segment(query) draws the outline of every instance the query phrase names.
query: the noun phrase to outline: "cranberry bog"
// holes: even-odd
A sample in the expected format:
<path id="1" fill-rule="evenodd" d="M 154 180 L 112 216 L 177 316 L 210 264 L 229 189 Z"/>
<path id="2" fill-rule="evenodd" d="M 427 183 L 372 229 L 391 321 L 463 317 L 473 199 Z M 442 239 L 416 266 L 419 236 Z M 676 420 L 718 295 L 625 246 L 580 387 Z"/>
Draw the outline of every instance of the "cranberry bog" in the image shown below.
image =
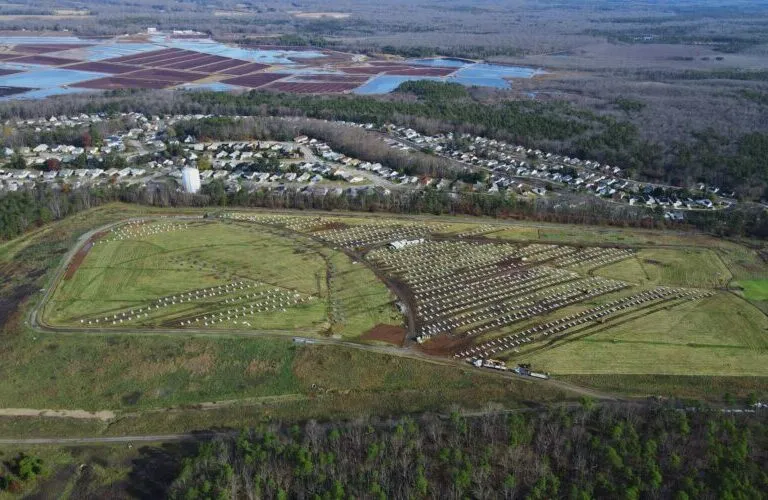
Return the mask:
<path id="1" fill-rule="evenodd" d="M 527 78 L 536 72 L 526 67 L 517 73 L 509 68 L 467 61 L 465 65 L 441 64 L 439 59 L 406 60 L 402 59 L 361 61 L 352 54 L 317 48 L 281 46 L 236 47 L 211 40 L 192 37 L 146 37 L 142 36 L 95 40 L 72 37 L 72 43 L 48 43 L 42 39 L 37 43 L 14 43 L 11 36 L 7 42 L 11 50 L 0 54 L 0 61 L 8 63 L 0 75 L 0 87 L 35 88 L 37 93 L 13 92 L 15 97 L 29 94 L 29 98 L 44 98 L 68 87 L 94 89 L 148 89 L 172 87 L 205 79 L 212 84 L 222 82 L 228 85 L 211 86 L 211 90 L 224 91 L 237 87 L 253 89 L 267 87 L 274 90 L 301 93 L 336 93 L 354 91 L 363 94 L 387 93 L 397 87 L 398 79 L 409 80 L 424 78 L 451 81 L 464 84 L 509 88 L 508 78 Z M 52 71 L 47 72 L 39 66 L 51 67 Z M 97 73 L 91 81 L 87 73 Z"/>
<path id="2" fill-rule="evenodd" d="M 323 82 L 275 82 L 266 88 L 283 92 L 298 93 L 311 93 L 315 94 L 326 93 L 337 93 L 351 91 L 360 85 L 357 83 L 345 83 Z"/>
<path id="3" fill-rule="evenodd" d="M 290 76 L 289 74 L 275 73 L 255 73 L 257 74 L 252 74 L 223 80 L 224 83 L 252 88 L 262 87 L 268 84 Z"/>

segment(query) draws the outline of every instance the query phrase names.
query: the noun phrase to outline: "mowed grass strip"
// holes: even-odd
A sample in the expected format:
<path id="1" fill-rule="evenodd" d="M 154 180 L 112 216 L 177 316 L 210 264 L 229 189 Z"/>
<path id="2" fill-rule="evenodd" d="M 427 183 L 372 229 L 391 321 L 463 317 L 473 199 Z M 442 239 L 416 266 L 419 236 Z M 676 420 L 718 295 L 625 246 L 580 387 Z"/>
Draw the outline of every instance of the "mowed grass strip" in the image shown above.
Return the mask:
<path id="1" fill-rule="evenodd" d="M 733 276 L 713 249 L 697 249 L 681 248 L 679 249 L 642 249 L 638 251 L 633 259 L 629 259 L 600 268 L 594 273 L 600 276 L 623 280 L 634 283 L 649 285 L 663 285 L 699 288 L 713 288 L 726 286 Z"/>
<path id="2" fill-rule="evenodd" d="M 744 296 L 749 300 L 760 301 L 768 301 L 768 279 L 762 279 L 760 280 L 742 280 L 738 282 L 739 286 L 742 287 Z"/>
<path id="3" fill-rule="evenodd" d="M 538 369 L 557 374 L 658 374 L 675 375 L 768 376 L 768 318 L 752 305 L 730 293 L 723 292 L 702 301 L 692 302 L 655 312 L 588 336 L 564 343 L 558 346 L 520 357 L 518 361 L 531 363 Z"/>

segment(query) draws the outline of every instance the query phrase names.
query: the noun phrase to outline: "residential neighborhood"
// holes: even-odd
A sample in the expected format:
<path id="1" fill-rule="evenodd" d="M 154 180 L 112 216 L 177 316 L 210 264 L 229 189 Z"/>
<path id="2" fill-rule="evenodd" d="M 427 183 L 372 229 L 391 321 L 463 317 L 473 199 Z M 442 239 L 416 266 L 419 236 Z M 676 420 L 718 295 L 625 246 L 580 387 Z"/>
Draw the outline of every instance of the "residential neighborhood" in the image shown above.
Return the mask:
<path id="1" fill-rule="evenodd" d="M 474 173 L 475 183 L 462 179 L 411 175 L 381 162 L 364 161 L 334 150 L 330 144 L 302 134 L 289 141 L 209 141 L 192 136 L 176 137 L 173 128 L 178 123 L 217 118 L 209 115 L 146 116 L 140 113 L 126 113 L 116 116 L 85 114 L 5 122 L 5 127 L 53 137 L 65 135 L 61 131 L 110 125 L 111 133 L 97 141 L 92 137 L 66 143 L 43 143 L 4 148 L 0 153 L 0 191 L 16 191 L 44 183 L 54 189 L 115 185 L 147 185 L 152 182 L 174 183 L 181 190 L 182 168 L 198 168 L 202 186 L 219 179 L 228 192 L 295 189 L 318 195 L 357 195 L 372 191 L 386 195 L 397 189 L 419 190 L 428 188 L 451 193 L 472 192 L 530 197 L 556 197 L 566 193 L 579 193 L 630 206 L 663 209 L 665 220 L 682 222 L 685 210 L 710 210 L 727 208 L 735 202 L 732 193 L 724 194 L 718 187 L 701 184 L 685 188 L 644 183 L 631 179 L 621 167 L 541 151 L 469 134 L 424 135 L 411 128 L 387 124 L 379 127 L 372 123 L 336 122 L 339 126 L 355 127 L 379 134 L 389 148 L 404 151 L 417 150 L 447 159 L 467 173 Z"/>

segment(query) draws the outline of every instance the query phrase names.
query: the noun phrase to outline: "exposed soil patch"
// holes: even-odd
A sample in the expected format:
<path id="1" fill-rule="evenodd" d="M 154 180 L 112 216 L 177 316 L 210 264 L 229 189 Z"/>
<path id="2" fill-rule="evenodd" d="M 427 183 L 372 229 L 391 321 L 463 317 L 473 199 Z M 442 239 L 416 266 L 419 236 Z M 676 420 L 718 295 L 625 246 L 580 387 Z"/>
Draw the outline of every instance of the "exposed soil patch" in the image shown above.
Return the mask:
<path id="1" fill-rule="evenodd" d="M 423 344 L 416 344 L 416 347 L 421 351 L 427 354 L 437 356 L 450 357 L 456 352 L 464 349 L 472 344 L 472 340 L 468 338 L 455 337 L 444 335 L 439 335 L 429 340 Z"/>
<path id="2" fill-rule="evenodd" d="M 341 222 L 329 222 L 327 223 L 315 226 L 311 229 L 312 232 L 327 231 L 325 230 L 345 229 L 351 226 Z"/>
<path id="3" fill-rule="evenodd" d="M 82 410 L 66 410 L 44 409 L 10 408 L 0 408 L 0 416 L 9 417 L 39 417 L 62 418 L 85 419 L 95 419 L 105 421 L 111 420 L 115 418 L 115 413 L 109 410 L 97 411 L 93 412 Z"/>
<path id="4" fill-rule="evenodd" d="M 501 268 L 515 268 L 520 264 L 521 260 L 519 257 L 511 257 L 504 259 L 500 260 L 496 265 Z"/>
<path id="5" fill-rule="evenodd" d="M 400 326 L 383 324 L 379 324 L 363 334 L 361 338 L 365 340 L 375 340 L 390 343 L 398 346 L 402 346 L 406 335 L 406 329 Z"/>
<path id="6" fill-rule="evenodd" d="M 93 235 L 74 256 L 70 262 L 64 275 L 63 279 L 67 280 L 72 278 L 84 260 L 90 250 L 98 239 L 104 236 L 107 232 L 100 232 Z"/>

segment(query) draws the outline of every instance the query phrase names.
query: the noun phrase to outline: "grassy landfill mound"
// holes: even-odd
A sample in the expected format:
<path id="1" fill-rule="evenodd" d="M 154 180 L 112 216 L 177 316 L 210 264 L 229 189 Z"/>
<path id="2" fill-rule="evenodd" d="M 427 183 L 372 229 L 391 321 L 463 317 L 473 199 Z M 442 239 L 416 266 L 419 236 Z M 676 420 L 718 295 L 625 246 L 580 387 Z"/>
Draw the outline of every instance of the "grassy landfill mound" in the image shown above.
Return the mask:
<path id="1" fill-rule="evenodd" d="M 4 297 L 18 297 L 6 319 L 0 361 L 0 397 L 6 407 L 62 410 L 115 411 L 119 418 L 106 424 L 65 419 L 61 424 L 40 426 L 41 432 L 91 432 L 95 426 L 105 433 L 184 430 L 204 427 L 214 419 L 222 425 L 240 425 L 257 416 L 292 418 L 332 417 L 498 404 L 509 407 L 594 395 L 629 394 L 721 398 L 723 393 L 765 392 L 768 320 L 761 309 L 763 297 L 749 289 L 749 282 L 766 277 L 765 266 L 755 248 L 706 236 L 622 229 L 578 232 L 566 226 L 501 222 L 484 219 L 244 211 L 203 219 L 201 210 L 176 211 L 110 204 L 39 229 L 1 246 Z M 493 354 L 511 365 L 530 362 L 536 370 L 551 372 L 553 381 L 536 382 L 475 368 L 450 355 L 541 324 L 670 287 L 694 293 L 696 301 L 670 294 Z M 455 321 L 457 332 L 434 335 L 421 344 L 391 338 L 412 321 L 415 333 L 427 331 L 428 315 L 418 307 L 404 317 L 394 305 L 398 300 L 417 303 L 419 287 L 444 287 L 465 277 L 470 295 L 444 295 L 444 300 L 468 300 L 471 307 L 490 307 L 488 314 L 463 323 L 464 311 L 437 311 L 440 321 Z M 529 301 L 565 294 L 574 285 L 597 283 L 606 289 L 601 295 L 566 300 L 550 310 L 525 317 L 522 307 Z M 385 249 L 394 232 L 427 237 L 434 252 L 425 262 L 417 245 L 395 253 Z M 482 326 L 509 317 L 514 308 L 498 307 L 498 294 L 520 294 L 519 316 L 490 330 Z M 18 431 L 20 417 L 1 417 L 0 426 Z M 316 343 L 298 344 L 290 339 L 298 332 Z M 43 322 L 33 329 L 26 320 L 36 312 Z M 610 247 L 620 240 L 632 241 L 632 246 Z M 598 233 L 608 247 L 594 247 Z M 201 316 L 216 317 L 206 328 Z M 685 375 L 678 386 L 668 377 Z"/>

